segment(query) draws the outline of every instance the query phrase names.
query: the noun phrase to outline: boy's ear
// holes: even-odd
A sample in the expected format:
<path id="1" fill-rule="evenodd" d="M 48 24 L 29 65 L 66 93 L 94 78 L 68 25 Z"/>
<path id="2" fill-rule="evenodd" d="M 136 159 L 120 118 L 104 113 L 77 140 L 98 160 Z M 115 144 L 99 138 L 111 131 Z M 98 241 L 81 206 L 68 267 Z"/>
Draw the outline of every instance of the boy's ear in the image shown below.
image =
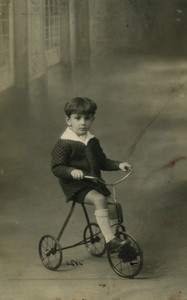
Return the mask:
<path id="1" fill-rule="evenodd" d="M 70 126 L 71 124 L 70 119 L 66 114 L 65 118 L 67 125 Z"/>

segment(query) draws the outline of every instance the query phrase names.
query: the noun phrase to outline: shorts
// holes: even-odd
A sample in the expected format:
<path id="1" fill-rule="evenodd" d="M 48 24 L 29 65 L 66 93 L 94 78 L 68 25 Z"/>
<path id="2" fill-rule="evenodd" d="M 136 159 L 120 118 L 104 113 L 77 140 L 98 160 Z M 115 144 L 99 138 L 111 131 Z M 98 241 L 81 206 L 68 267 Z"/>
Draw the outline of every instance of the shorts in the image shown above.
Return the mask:
<path id="1" fill-rule="evenodd" d="M 89 187 L 85 187 L 84 189 L 79 191 L 73 196 L 71 200 L 72 200 L 81 204 L 85 203 L 84 202 L 84 200 L 86 196 L 90 191 L 94 190 L 101 194 L 105 196 L 109 196 L 111 195 L 110 191 L 106 188 L 107 189 L 103 189 L 98 187 L 99 188 L 94 187 L 94 188 Z"/>

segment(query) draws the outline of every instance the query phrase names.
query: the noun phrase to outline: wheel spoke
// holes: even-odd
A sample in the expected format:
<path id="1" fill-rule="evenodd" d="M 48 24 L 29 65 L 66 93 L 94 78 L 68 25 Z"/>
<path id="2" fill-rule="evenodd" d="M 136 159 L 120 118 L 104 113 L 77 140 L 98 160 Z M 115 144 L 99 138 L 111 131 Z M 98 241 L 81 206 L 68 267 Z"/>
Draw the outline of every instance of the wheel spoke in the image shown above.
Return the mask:
<path id="1" fill-rule="evenodd" d="M 122 264 L 122 260 L 120 258 L 120 261 L 116 264 L 113 266 L 116 268 L 120 265 Z"/>
<path id="2" fill-rule="evenodd" d="M 94 256 L 102 256 L 104 253 L 106 249 L 106 244 L 104 238 L 98 225 L 99 224 L 93 223 L 90 224 L 92 231 L 93 235 L 91 236 L 90 232 L 90 228 L 89 225 L 87 225 L 84 231 L 84 242 L 87 249 L 90 254 Z"/>

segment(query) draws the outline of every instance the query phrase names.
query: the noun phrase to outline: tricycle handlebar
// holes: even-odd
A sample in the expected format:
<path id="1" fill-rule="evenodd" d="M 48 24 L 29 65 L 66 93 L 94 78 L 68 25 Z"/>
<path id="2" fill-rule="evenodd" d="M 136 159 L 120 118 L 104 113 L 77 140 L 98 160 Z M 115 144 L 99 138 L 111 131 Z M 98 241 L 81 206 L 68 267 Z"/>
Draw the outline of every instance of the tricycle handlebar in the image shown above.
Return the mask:
<path id="1" fill-rule="evenodd" d="M 130 169 L 126 171 L 128 173 L 120 179 L 112 183 L 109 183 L 102 180 L 96 177 L 92 176 L 84 176 L 85 179 L 88 179 L 97 180 L 97 181 L 102 183 L 107 186 L 114 186 L 120 183 L 126 179 L 133 171 L 133 169 Z"/>

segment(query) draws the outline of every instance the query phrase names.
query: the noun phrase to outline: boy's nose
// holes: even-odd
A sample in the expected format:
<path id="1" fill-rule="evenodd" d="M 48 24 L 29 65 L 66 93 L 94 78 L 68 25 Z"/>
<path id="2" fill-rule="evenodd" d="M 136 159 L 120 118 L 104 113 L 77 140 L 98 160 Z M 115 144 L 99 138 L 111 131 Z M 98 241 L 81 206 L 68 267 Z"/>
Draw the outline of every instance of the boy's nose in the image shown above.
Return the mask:
<path id="1" fill-rule="evenodd" d="M 81 124 L 85 124 L 85 118 L 81 118 Z"/>

